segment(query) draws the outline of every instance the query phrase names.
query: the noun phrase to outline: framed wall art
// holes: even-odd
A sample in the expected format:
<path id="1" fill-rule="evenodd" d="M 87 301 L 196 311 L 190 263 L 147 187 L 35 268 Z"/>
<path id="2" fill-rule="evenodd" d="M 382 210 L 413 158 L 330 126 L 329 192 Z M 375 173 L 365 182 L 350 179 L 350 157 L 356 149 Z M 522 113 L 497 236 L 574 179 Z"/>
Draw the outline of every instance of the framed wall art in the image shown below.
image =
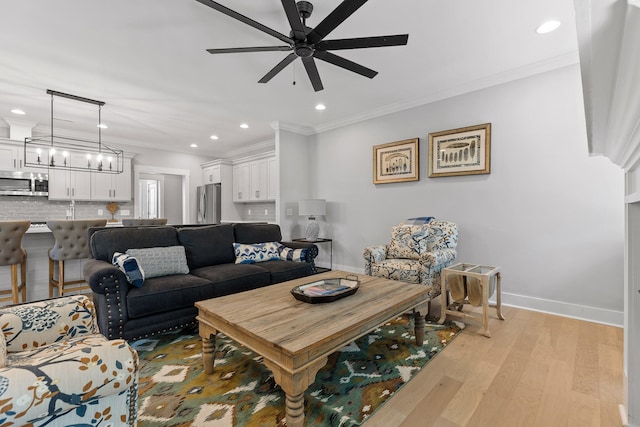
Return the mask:
<path id="1" fill-rule="evenodd" d="M 429 134 L 428 151 L 428 177 L 438 177 L 481 174 L 490 174 L 491 123 L 432 133 Z"/>
<path id="2" fill-rule="evenodd" d="M 374 184 L 378 184 L 398 182 L 415 181 L 419 181 L 419 138 L 405 140 L 379 145 L 373 147 L 373 180 Z"/>

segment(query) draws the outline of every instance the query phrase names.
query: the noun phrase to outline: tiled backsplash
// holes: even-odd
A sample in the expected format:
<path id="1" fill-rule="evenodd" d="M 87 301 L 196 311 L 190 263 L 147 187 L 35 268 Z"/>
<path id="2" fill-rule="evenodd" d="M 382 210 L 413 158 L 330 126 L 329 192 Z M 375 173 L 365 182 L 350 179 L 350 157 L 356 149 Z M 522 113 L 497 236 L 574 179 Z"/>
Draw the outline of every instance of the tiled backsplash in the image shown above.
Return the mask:
<path id="1" fill-rule="evenodd" d="M 254 221 L 275 221 L 275 202 L 265 202 L 263 203 L 253 203 L 235 204 L 242 207 L 237 209 L 241 211 L 241 217 L 243 220 Z"/>
<path id="2" fill-rule="evenodd" d="M 67 201 L 50 201 L 45 197 L 9 196 L 0 196 L 0 220 L 15 220 L 28 219 L 34 222 L 41 222 L 51 219 L 67 219 L 67 210 L 71 204 Z M 100 218 L 111 219 L 111 215 L 105 206 L 110 202 L 89 202 L 77 201 L 75 204 L 75 215 L 76 219 L 87 219 Z M 119 220 L 123 219 L 122 210 L 128 210 L 130 214 L 123 217 L 134 218 L 134 206 L 132 202 L 117 202 L 119 209 L 114 216 L 114 219 Z M 104 212 L 99 216 L 100 208 Z"/>

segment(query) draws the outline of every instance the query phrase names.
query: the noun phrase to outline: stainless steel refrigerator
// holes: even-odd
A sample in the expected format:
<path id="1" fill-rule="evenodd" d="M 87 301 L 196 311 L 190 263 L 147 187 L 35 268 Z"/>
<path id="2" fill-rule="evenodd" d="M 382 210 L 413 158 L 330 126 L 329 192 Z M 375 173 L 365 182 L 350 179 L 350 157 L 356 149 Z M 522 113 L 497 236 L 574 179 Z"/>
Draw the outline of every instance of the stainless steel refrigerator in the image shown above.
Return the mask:
<path id="1" fill-rule="evenodd" d="M 221 184 L 205 184 L 207 185 L 197 187 L 197 224 L 219 224 L 221 220 Z"/>

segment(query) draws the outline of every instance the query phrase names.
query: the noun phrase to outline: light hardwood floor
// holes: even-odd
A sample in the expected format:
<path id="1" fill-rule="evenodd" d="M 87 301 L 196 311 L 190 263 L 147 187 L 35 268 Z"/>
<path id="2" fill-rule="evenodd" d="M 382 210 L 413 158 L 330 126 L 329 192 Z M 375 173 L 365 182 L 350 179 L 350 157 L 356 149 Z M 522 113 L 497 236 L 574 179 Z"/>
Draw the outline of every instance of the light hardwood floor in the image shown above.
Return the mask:
<path id="1" fill-rule="evenodd" d="M 623 402 L 623 329 L 526 310 L 503 306 L 504 321 L 497 320 L 494 310 L 490 310 L 490 327 L 492 339 L 477 334 L 481 327 L 480 322 L 465 320 L 466 328 L 460 335 L 365 423 L 365 427 L 490 426 L 534 426 L 538 427 L 575 426 L 622 426 L 618 405 Z M 432 314 L 439 315 L 439 307 L 435 306 Z"/>

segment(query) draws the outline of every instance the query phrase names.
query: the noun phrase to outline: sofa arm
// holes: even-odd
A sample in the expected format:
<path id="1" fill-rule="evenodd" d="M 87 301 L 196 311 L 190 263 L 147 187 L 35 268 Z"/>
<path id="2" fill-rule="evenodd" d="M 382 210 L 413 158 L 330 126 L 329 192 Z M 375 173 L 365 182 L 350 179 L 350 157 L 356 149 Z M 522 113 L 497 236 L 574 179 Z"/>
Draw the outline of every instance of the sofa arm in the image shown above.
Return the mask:
<path id="1" fill-rule="evenodd" d="M 44 346 L 78 336 L 96 334 L 98 330 L 95 311 L 93 302 L 85 295 L 70 296 L 7 307 L 3 307 L 0 311 L 0 322 L 6 343 L 6 352 L 20 352 Z"/>
<path id="2" fill-rule="evenodd" d="M 421 256 L 421 260 L 424 267 L 428 269 L 432 269 L 436 267 L 444 265 L 451 262 L 456 258 L 457 254 L 457 250 L 448 248 L 425 253 Z"/>
<path id="3" fill-rule="evenodd" d="M 125 274 L 117 267 L 105 261 L 93 259 L 89 259 L 84 263 L 83 270 L 84 279 L 89 285 L 93 292 L 100 294 L 115 293 L 120 293 L 124 287 L 125 293 L 128 288 L 128 283 Z"/>

